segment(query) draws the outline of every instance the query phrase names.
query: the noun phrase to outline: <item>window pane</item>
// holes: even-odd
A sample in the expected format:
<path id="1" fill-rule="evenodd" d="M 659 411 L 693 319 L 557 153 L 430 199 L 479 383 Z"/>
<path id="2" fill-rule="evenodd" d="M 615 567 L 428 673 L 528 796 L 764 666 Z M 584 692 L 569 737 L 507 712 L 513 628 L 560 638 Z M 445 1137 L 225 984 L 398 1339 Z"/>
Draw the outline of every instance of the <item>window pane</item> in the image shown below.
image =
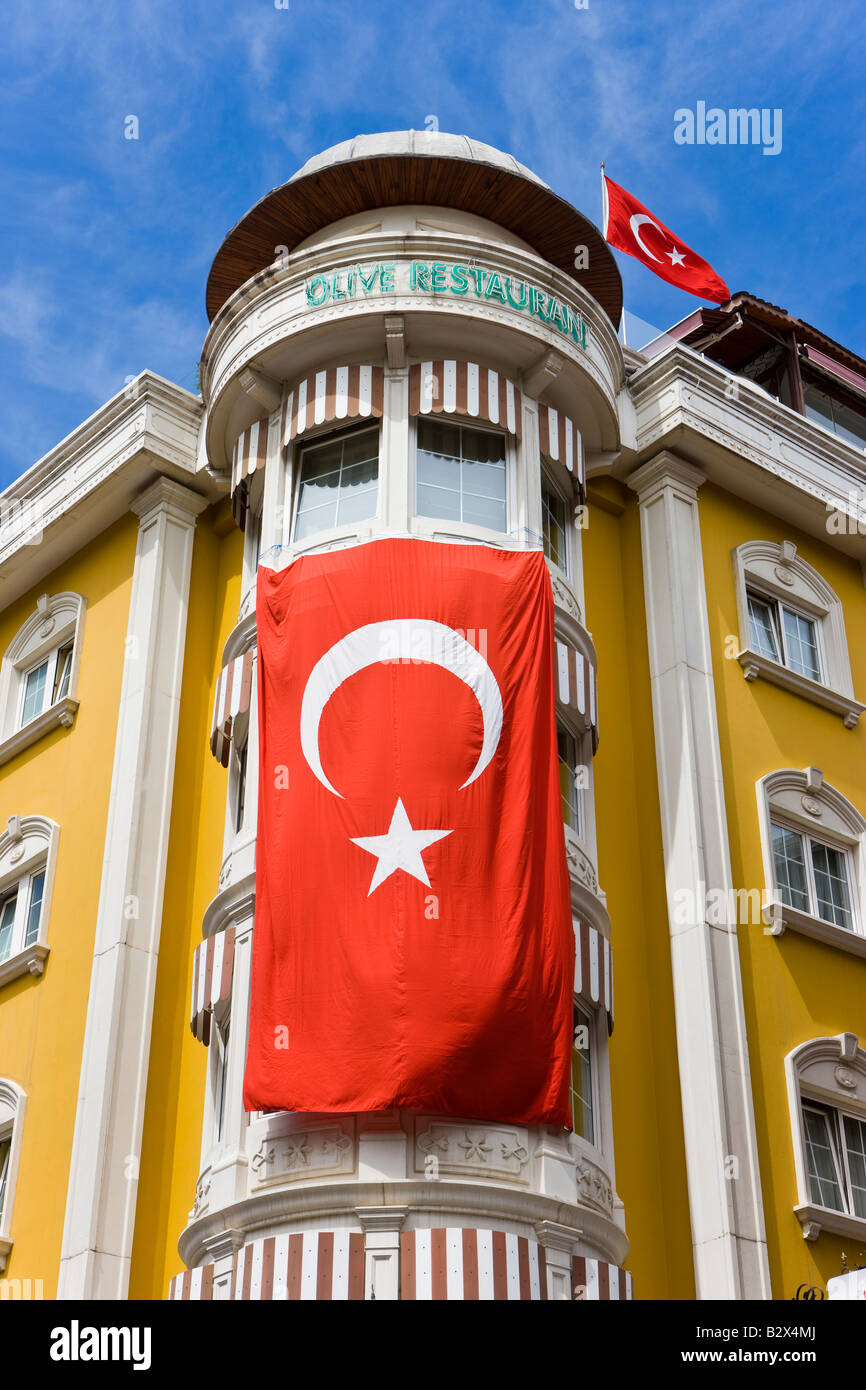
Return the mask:
<path id="1" fill-rule="evenodd" d="M 797 833 L 777 825 L 773 824 L 771 828 L 777 888 L 784 904 L 805 912 L 809 912 L 809 903 L 802 837 Z"/>
<path id="2" fill-rule="evenodd" d="M 11 1139 L 0 1140 L 0 1220 L 2 1217 L 6 1193 L 11 1148 Z"/>
<path id="3" fill-rule="evenodd" d="M 17 892 L 3 900 L 0 904 L 0 962 L 5 961 L 11 953 L 12 947 L 12 939 L 17 903 Z"/>
<path id="4" fill-rule="evenodd" d="M 225 1106 L 227 1087 L 227 1074 L 229 1031 L 229 1027 L 227 1023 L 225 1029 L 217 1029 L 219 1053 L 216 1110 L 216 1136 L 218 1140 L 222 1138 L 225 1118 Z"/>
<path id="5" fill-rule="evenodd" d="M 750 594 L 748 600 L 750 627 L 750 640 L 755 651 L 759 654 L 776 661 L 780 659 L 779 645 L 776 630 L 774 612 L 768 603 Z"/>
<path id="6" fill-rule="evenodd" d="M 378 490 L 378 430 L 367 430 L 330 443 L 303 449 L 301 457 L 301 470 L 294 538 L 297 542 L 325 529 L 372 518 L 376 513 Z"/>
<path id="7" fill-rule="evenodd" d="M 27 723 L 41 713 L 43 708 L 48 665 L 47 661 L 25 675 L 25 680 L 23 709 L 22 714 L 22 725 Z"/>
<path id="8" fill-rule="evenodd" d="M 594 1143 L 594 1122 L 592 1098 L 591 1021 L 582 1011 L 574 1009 L 575 1045 L 572 1052 L 571 1101 L 574 1132 L 589 1142 Z"/>
<path id="9" fill-rule="evenodd" d="M 839 1211 L 845 1210 L 839 1183 L 828 1118 L 825 1114 L 804 1107 L 803 1114 L 807 1163 L 812 1201 L 822 1206 Z"/>
<path id="10" fill-rule="evenodd" d="M 31 882 L 30 897 L 24 943 L 25 947 L 33 944 L 38 938 L 41 911 L 44 892 L 45 873 L 43 871 L 33 876 Z"/>
<path id="11" fill-rule="evenodd" d="M 237 774 L 235 812 L 235 833 L 239 832 L 243 823 L 246 788 L 247 758 L 248 744 L 244 743 L 237 755 Z"/>
<path id="12" fill-rule="evenodd" d="M 576 783 L 577 751 L 576 741 L 571 733 L 557 726 L 557 744 L 562 813 L 564 822 L 578 834 L 580 830 L 579 799 Z"/>
<path id="13" fill-rule="evenodd" d="M 54 686 L 52 697 L 52 703 L 65 698 L 68 694 L 71 670 L 73 647 L 72 643 L 68 643 L 58 651 L 55 671 Z"/>
<path id="14" fill-rule="evenodd" d="M 858 1119 L 845 1115 L 843 1119 L 846 1149 L 851 1186 L 852 1210 L 854 1215 L 866 1218 L 866 1124 Z"/>
<path id="15" fill-rule="evenodd" d="M 567 557 L 566 504 L 559 495 L 545 480 L 542 484 L 543 547 L 545 556 L 563 571 L 567 571 Z"/>
<path id="16" fill-rule="evenodd" d="M 463 522 L 502 531 L 506 530 L 506 482 L 505 441 L 502 435 L 460 427 L 450 423 L 420 418 L 418 422 L 417 453 L 418 483 L 418 514 Z"/>
<path id="17" fill-rule="evenodd" d="M 849 930 L 854 928 L 849 891 L 846 858 L 843 852 L 812 840 L 811 847 L 817 902 L 817 915 L 824 920 Z"/>
<path id="18" fill-rule="evenodd" d="M 820 673 L 815 626 L 814 622 L 784 607 L 782 611 L 784 624 L 788 662 L 790 668 L 802 675 L 817 681 L 820 677 Z"/>

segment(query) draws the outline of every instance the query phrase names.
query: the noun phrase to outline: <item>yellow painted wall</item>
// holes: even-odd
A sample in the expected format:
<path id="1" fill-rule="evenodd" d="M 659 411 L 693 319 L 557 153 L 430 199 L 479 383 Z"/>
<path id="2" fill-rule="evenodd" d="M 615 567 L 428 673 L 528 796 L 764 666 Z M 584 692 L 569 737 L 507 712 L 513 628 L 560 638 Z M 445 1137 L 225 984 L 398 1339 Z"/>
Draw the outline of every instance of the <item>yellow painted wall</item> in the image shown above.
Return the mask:
<path id="1" fill-rule="evenodd" d="M 28 1093 L 11 1233 L 15 1242 L 4 1275 L 11 1279 L 43 1279 L 45 1298 L 56 1296 L 68 1180 L 91 969 L 138 520 L 127 515 L 0 614 L 0 651 L 4 651 L 43 593 L 74 591 L 87 598 L 78 692 L 80 705 L 73 728 L 54 730 L 0 768 L 0 825 L 12 814 L 48 816 L 60 825 L 55 881 L 47 931 L 50 952 L 42 977 L 24 976 L 0 987 L 0 1074 L 17 1082 Z"/>
<path id="2" fill-rule="evenodd" d="M 632 494 L 614 482 L 600 482 L 590 492 L 589 524 L 583 534 L 587 623 L 598 651 L 599 746 L 594 765 L 599 881 L 606 894 L 612 925 L 615 1027 L 609 1044 L 617 1190 L 623 1201 L 631 1249 L 625 1265 L 634 1275 L 635 1299 L 695 1298 L 676 1044 L 667 913 L 648 662 L 638 508 Z"/>
<path id="3" fill-rule="evenodd" d="M 819 571 L 843 602 L 855 695 L 866 702 L 866 597 L 859 565 L 833 548 L 732 497 L 708 484 L 698 493 L 734 887 L 765 889 L 757 813 L 756 779 L 778 768 L 818 766 L 827 780 L 866 814 L 866 722 L 846 731 L 840 717 L 765 681 L 746 682 L 740 665 L 726 653 L 726 637 L 739 633 L 731 549 L 751 540 L 795 541 L 799 554 Z M 857 1242 L 823 1233 L 815 1244 L 805 1242 L 793 1210 L 797 1196 L 784 1068 L 784 1055 L 810 1038 L 851 1031 L 866 1041 L 866 961 L 790 932 L 777 939 L 765 934 L 761 924 L 738 929 L 773 1294 L 776 1299 L 791 1299 L 800 1283 L 826 1285 L 827 1279 L 841 1272 L 841 1250 L 856 1264 Z"/>
<path id="4" fill-rule="evenodd" d="M 187 1224 L 199 1171 L 208 1050 L 193 1038 L 188 1024 L 193 952 L 200 943 L 203 912 L 216 894 L 222 851 L 228 774 L 209 753 L 213 705 L 224 643 L 236 622 L 239 605 L 243 538 L 225 504 L 207 510 L 196 526 L 168 856 L 129 1295 L 131 1299 L 165 1299 L 170 1278 L 185 1268 L 177 1252 L 177 1239 Z"/>

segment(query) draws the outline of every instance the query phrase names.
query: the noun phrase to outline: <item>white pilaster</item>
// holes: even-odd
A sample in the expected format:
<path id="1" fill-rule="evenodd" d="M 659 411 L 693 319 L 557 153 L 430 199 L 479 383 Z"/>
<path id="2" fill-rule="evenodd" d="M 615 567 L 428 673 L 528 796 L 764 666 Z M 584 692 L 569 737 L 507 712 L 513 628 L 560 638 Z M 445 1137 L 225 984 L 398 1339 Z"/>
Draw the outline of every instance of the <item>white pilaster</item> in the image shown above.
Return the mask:
<path id="1" fill-rule="evenodd" d="M 639 496 L 646 612 L 658 778 L 667 891 L 676 1025 L 696 1285 L 698 1299 L 754 1299 L 771 1297 L 742 991 L 703 567 L 697 494 L 705 475 L 669 453 L 662 453 L 628 479 Z M 729 911 L 718 913 L 720 925 L 707 923 L 707 893 L 724 892 Z M 684 909 L 681 890 L 690 894 L 691 911 Z"/>
<path id="2" fill-rule="evenodd" d="M 86 1026 L 69 1181 L 58 1290 L 58 1299 L 121 1299 L 126 1297 L 135 1217 L 137 1185 L 168 842 L 195 519 L 208 501 L 174 482 L 161 477 L 132 506 L 140 521 L 135 561 Z"/>

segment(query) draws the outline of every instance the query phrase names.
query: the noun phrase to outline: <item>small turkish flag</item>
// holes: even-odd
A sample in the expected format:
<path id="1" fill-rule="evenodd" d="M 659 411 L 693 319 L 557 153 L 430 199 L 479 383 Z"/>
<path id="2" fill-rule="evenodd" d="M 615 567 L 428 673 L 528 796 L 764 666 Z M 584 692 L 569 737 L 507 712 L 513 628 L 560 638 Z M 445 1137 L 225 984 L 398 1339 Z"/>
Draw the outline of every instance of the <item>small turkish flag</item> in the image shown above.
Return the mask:
<path id="1" fill-rule="evenodd" d="M 606 195 L 604 237 L 609 244 L 639 260 L 661 278 L 692 295 L 719 303 L 726 302 L 731 296 L 727 286 L 710 265 L 680 240 L 627 191 L 603 174 Z"/>
<path id="2" fill-rule="evenodd" d="M 259 790 L 250 1030 L 244 1090 L 246 1109 L 333 1113 L 405 1108 L 481 1119 L 571 1126 L 569 1087 L 573 1022 L 574 942 L 556 755 L 552 589 L 543 554 L 390 537 L 298 559 L 280 573 L 260 568 L 257 589 L 259 737 Z"/>

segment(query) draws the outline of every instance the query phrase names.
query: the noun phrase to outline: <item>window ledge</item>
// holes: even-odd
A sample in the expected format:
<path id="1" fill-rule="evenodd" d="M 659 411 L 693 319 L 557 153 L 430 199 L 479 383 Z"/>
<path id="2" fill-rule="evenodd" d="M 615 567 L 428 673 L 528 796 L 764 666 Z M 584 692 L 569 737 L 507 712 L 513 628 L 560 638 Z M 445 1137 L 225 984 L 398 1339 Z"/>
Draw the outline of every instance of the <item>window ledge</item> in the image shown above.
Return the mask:
<path id="1" fill-rule="evenodd" d="M 72 728 L 79 705 L 78 700 L 67 697 L 53 705 L 39 716 L 0 742 L 0 766 L 9 760 L 57 727 Z"/>
<path id="2" fill-rule="evenodd" d="M 804 1239 L 811 1242 L 816 1240 L 823 1230 L 861 1242 L 866 1240 L 866 1219 L 854 1216 L 847 1213 L 808 1204 L 800 1204 L 793 1209 L 802 1226 Z"/>
<path id="3" fill-rule="evenodd" d="M 866 937 L 855 931 L 850 931 L 788 906 L 777 900 L 772 900 L 762 908 L 762 916 L 773 936 L 780 937 L 788 930 L 804 935 L 833 947 L 866 959 Z"/>
<path id="4" fill-rule="evenodd" d="M 832 688 L 802 676 L 785 666 L 747 648 L 738 653 L 737 659 L 743 669 L 746 680 L 750 682 L 760 677 L 830 710 L 842 717 L 845 728 L 854 728 L 866 706 Z"/>
<path id="5" fill-rule="evenodd" d="M 0 1236 L 0 1274 L 5 1270 L 9 1254 L 13 1246 L 13 1238 Z"/>
<path id="6" fill-rule="evenodd" d="M 0 966 L 0 987 L 20 976 L 29 973 L 37 977 L 43 973 L 45 961 L 50 951 L 50 947 L 37 942 L 4 961 Z"/>

